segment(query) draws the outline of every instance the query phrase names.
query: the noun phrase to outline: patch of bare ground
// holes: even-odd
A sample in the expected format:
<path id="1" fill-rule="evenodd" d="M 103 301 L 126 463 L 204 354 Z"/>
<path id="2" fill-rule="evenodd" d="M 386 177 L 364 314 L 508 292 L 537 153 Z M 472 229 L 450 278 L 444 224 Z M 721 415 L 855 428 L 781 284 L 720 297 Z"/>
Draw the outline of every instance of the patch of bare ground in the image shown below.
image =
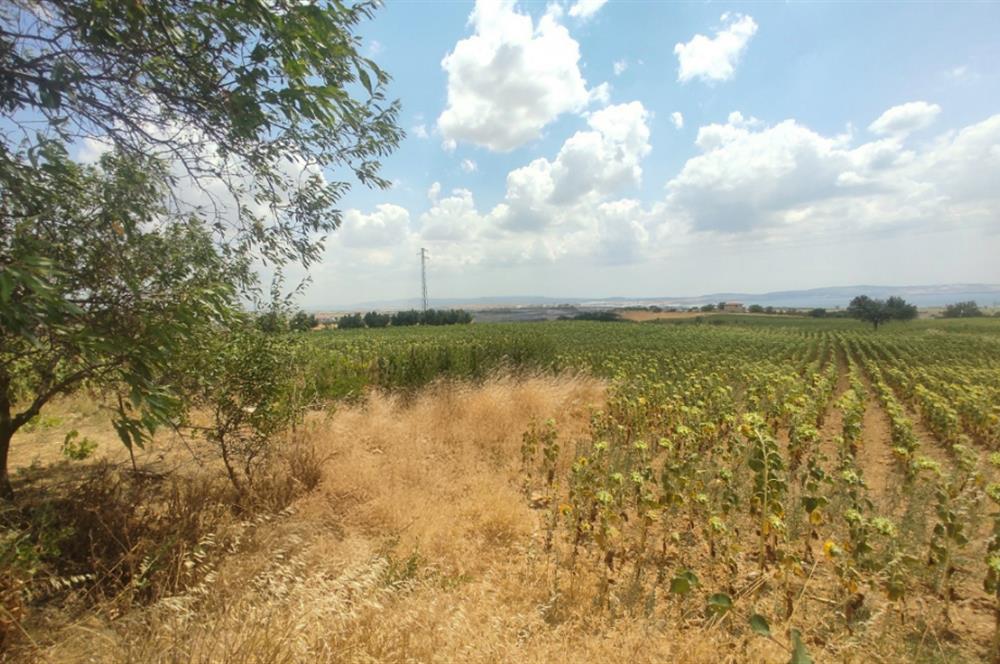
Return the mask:
<path id="1" fill-rule="evenodd" d="M 849 380 L 846 359 L 839 345 L 835 348 L 833 360 L 838 366 L 837 383 L 820 430 L 820 451 L 825 460 L 824 470 L 831 471 L 838 466 L 838 456 L 840 452 L 836 438 L 841 435 L 843 424 L 843 413 L 835 404 L 849 387 Z"/>
<path id="2" fill-rule="evenodd" d="M 898 483 L 899 479 L 892 451 L 890 422 L 887 414 L 868 388 L 869 395 L 865 404 L 865 411 L 862 423 L 862 437 L 857 456 L 857 465 L 863 469 L 865 481 L 870 497 L 878 508 L 885 509 L 890 501 L 890 497 L 898 495 Z"/>

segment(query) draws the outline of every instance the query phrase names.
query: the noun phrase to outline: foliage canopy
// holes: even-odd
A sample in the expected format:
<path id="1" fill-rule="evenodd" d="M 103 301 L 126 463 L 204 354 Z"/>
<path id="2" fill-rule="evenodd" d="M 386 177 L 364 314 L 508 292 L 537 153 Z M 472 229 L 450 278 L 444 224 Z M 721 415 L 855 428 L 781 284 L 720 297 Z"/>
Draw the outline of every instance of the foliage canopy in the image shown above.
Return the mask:
<path id="1" fill-rule="evenodd" d="M 860 295 L 851 300 L 847 310 L 848 315 L 854 318 L 871 323 L 876 330 L 883 323 L 893 320 L 905 321 L 917 318 L 917 307 L 896 296 L 890 297 L 886 300 L 873 299 L 866 295 Z"/>
<path id="2" fill-rule="evenodd" d="M 945 308 L 942 316 L 946 318 L 957 318 L 980 317 L 985 315 L 975 301 L 965 301 L 947 305 Z"/>
<path id="3" fill-rule="evenodd" d="M 177 358 L 212 333 L 223 332 L 239 320 L 240 296 L 258 297 L 256 265 L 308 264 L 318 259 L 324 235 L 340 225 L 338 202 L 353 180 L 384 187 L 378 161 L 396 147 L 403 134 L 397 125 L 398 103 L 386 101 L 387 74 L 360 53 L 356 27 L 375 10 L 374 2 L 128 0 L 0 1 L 0 367 L 0 496 L 12 496 L 6 465 L 11 437 L 54 397 L 84 386 L 107 395 L 115 406 L 115 426 L 125 445 L 139 444 L 159 424 L 176 421 L 188 397 Z"/>

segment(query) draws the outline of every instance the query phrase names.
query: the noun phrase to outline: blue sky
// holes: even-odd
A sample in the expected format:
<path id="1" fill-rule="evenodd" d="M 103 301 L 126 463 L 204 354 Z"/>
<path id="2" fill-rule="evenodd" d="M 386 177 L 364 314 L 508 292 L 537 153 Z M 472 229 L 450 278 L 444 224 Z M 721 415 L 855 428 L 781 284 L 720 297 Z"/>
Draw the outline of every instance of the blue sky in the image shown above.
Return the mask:
<path id="1" fill-rule="evenodd" d="M 683 295 L 715 291 L 755 291 L 863 283 L 904 284 L 1000 280 L 1000 3 L 678 3 L 572 0 L 560 3 L 389 2 L 363 30 L 366 50 L 394 79 L 389 92 L 401 100 L 408 139 L 384 164 L 383 174 L 396 184 L 386 192 L 354 187 L 344 201 L 345 225 L 329 239 L 323 263 L 313 269 L 303 304 L 313 308 L 419 295 L 417 250 L 425 245 L 431 253 L 431 296 L 443 297 L 527 294 L 556 296 Z"/>

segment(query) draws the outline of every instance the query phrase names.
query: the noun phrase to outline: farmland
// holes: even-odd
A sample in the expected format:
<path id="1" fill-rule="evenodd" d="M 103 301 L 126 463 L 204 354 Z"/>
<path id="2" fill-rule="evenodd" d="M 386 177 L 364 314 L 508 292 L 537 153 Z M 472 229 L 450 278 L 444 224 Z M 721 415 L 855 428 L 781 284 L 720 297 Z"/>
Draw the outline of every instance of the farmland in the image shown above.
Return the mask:
<path id="1" fill-rule="evenodd" d="M 575 588 L 582 574 L 595 607 L 613 614 L 644 613 L 674 623 L 690 621 L 705 629 L 739 630 L 758 620 L 801 629 L 813 651 L 834 653 L 848 643 L 888 633 L 916 642 L 931 632 L 984 657 L 991 646 L 1000 560 L 1000 540 L 993 540 L 1000 485 L 994 484 L 1000 460 L 993 452 L 1000 440 L 1000 326 L 990 322 L 963 325 L 930 323 L 891 327 L 878 335 L 851 322 L 759 321 L 734 316 L 684 325 L 568 323 L 413 334 L 324 338 L 320 345 L 370 367 L 372 382 L 389 386 L 413 385 L 436 374 L 483 376 L 503 357 L 513 368 L 587 372 L 609 381 L 607 403 L 592 412 L 587 436 L 570 438 L 560 435 L 560 416 L 530 425 L 522 447 L 523 493 L 538 509 L 544 549 L 558 572 L 552 580 L 554 597 Z"/>
<path id="2" fill-rule="evenodd" d="M 306 337 L 311 388 L 323 405 L 296 434 L 322 462 L 317 487 L 236 540 L 205 574 L 142 607 L 92 607 L 84 630 L 77 619 L 37 639 L 42 661 L 189 661 L 573 661 L 629 655 L 637 661 L 797 661 L 970 661 L 994 658 L 999 565 L 1000 324 L 995 321 L 918 321 L 872 329 L 854 321 L 718 315 L 679 321 L 637 323 L 557 322 L 314 332 Z M 143 452 L 150 459 L 170 446 L 164 439 Z"/>

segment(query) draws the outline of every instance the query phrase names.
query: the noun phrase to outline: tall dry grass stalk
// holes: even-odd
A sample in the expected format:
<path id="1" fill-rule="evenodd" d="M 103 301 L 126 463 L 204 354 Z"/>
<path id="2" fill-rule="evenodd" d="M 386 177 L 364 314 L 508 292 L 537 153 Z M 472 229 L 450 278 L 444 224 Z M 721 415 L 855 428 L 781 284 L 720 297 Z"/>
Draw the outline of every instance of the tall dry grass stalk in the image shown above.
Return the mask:
<path id="1" fill-rule="evenodd" d="M 351 662 L 405 662 L 776 661 L 788 656 L 768 641 L 729 637 L 725 632 L 688 630 L 654 617 L 594 611 L 591 577 L 563 578 L 543 550 L 543 519 L 520 491 L 520 438 L 532 419 L 557 418 L 564 447 L 560 464 L 569 464 L 574 440 L 586 436 L 591 408 L 603 403 L 604 387 L 592 379 L 567 376 L 493 380 L 480 385 L 437 384 L 405 402 L 393 396 L 374 394 L 363 403 L 312 416 L 298 435 L 308 446 L 308 458 L 288 462 L 308 479 L 309 458 L 323 461 L 322 476 L 313 492 L 294 503 L 286 515 L 255 526 L 256 531 L 188 591 L 121 614 L 98 610 L 68 624 L 55 625 L 52 635 L 18 653 L 22 659 L 51 662 L 199 662 L 210 663 Z"/>

